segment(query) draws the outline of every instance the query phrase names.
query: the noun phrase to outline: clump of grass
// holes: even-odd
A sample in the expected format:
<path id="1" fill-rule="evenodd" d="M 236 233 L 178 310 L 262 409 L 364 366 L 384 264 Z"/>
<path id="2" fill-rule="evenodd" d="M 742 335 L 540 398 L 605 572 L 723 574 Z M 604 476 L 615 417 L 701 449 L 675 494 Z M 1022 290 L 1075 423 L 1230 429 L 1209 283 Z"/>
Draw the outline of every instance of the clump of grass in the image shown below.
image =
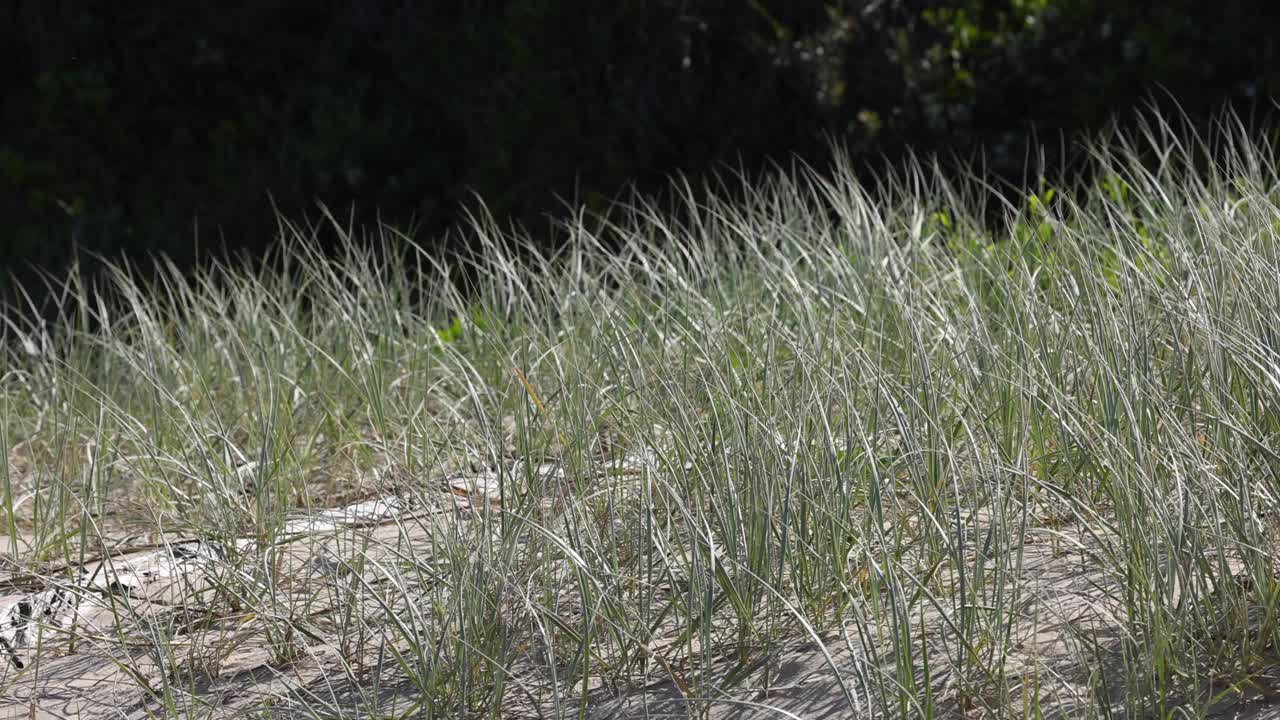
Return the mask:
<path id="1" fill-rule="evenodd" d="M 241 708 L 322 718 L 375 713 L 432 717 L 600 717 L 646 698 L 700 717 L 807 701 L 853 716 L 1198 716 L 1276 689 L 1279 589 L 1276 570 L 1280 411 L 1280 189 L 1273 150 L 1228 123 L 1204 141 L 1154 121 L 1146 134 L 1095 144 L 1093 186 L 1050 190 L 1010 203 L 998 232 L 980 218 L 988 188 L 917 165 L 873 194 L 838 157 L 831 174 L 797 171 L 746 184 L 733 201 L 689 191 L 681 212 L 661 212 L 643 201 L 568 225 L 565 246 L 553 253 L 480 217 L 467 254 L 437 257 L 390 230 L 363 241 L 331 217 L 325 229 L 285 225 L 272 263 L 220 265 L 192 281 L 167 264 L 150 285 L 120 266 L 97 295 L 74 272 L 60 287 L 60 324 L 9 323 L 0 393 L 6 563 L 14 593 L 69 585 L 91 599 L 96 619 L 44 623 L 30 663 L 6 677 L 6 693 L 32 704 L 66 658 L 98 658 L 140 713 L 206 717 L 223 711 L 217 689 L 263 667 Z M 161 603 L 140 590 L 76 585 L 72 575 L 89 562 L 193 537 L 222 548 L 193 591 Z M 296 525 L 297 517 L 383 495 L 396 498 L 397 514 L 327 526 Z M 802 657 L 828 678 L 800 690 L 786 662 Z M 320 231 L 343 234 L 337 258 L 318 251 Z"/>

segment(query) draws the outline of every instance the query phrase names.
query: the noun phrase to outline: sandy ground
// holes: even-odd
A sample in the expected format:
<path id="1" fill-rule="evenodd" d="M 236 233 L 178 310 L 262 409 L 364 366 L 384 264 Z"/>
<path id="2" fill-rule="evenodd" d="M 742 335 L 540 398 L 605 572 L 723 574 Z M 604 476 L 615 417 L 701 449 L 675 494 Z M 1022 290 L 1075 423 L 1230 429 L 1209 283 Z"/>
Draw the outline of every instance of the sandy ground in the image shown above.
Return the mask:
<path id="1" fill-rule="evenodd" d="M 295 517 L 285 526 L 284 539 L 265 552 L 248 538 L 220 544 L 189 540 L 151 547 L 136 541 L 119 545 L 107 556 L 41 579 L 11 573 L 0 579 L 0 717 L 112 719 L 163 717 L 296 717 L 303 705 L 350 717 L 412 709 L 416 690 L 375 645 L 353 650 L 321 635 L 293 637 L 292 652 L 284 659 L 263 633 L 263 618 L 246 611 L 207 612 L 218 592 L 253 587 L 257 579 L 232 560 L 238 553 L 271 560 L 290 583 L 274 591 L 291 605 L 279 611 L 314 618 L 343 611 L 342 596 L 305 590 L 350 586 L 352 556 L 375 564 L 408 553 L 419 559 L 432 556 L 433 538 L 498 500 L 491 477 L 459 477 L 444 486 L 436 503 L 390 495 Z M 990 717 L 983 707 L 1003 707 L 1002 717 L 1021 717 L 1034 696 L 1050 718 L 1081 717 L 1104 703 L 1123 716 L 1127 711 L 1118 682 L 1112 697 L 1094 697 L 1098 674 L 1116 673 L 1122 611 L 1110 590 L 1113 583 L 1092 555 L 1100 540 L 1067 527 L 1029 531 L 1023 539 L 1022 592 L 1017 598 L 1009 650 L 1003 662 L 956 668 L 944 660 L 958 655 L 949 598 L 913 611 L 914 642 L 933 659 L 926 681 L 936 688 L 941 717 Z M 654 662 L 649 686 L 622 688 L 591 687 L 586 694 L 560 698 L 573 717 L 580 707 L 588 720 L 639 718 L 807 718 L 899 716 L 899 708 L 875 706 L 868 685 L 893 675 L 895 657 L 868 657 L 856 621 L 845 622 L 843 629 L 777 646 L 723 693 L 691 698 L 686 668 Z M 1209 714 L 1215 718 L 1280 718 L 1280 693 L 1262 689 L 1243 695 L 1228 694 Z M 503 717 L 548 717 L 555 711 L 555 701 L 513 693 Z M 960 673 L 987 673 L 1003 695 L 968 699 L 955 691 Z M 736 670 L 728 659 L 706 671 L 697 687 L 713 687 Z M 168 646 L 182 658 L 161 658 L 146 639 L 157 632 L 178 638 Z M 1280 678 L 1261 678 L 1259 688 L 1280 688 Z M 164 677 L 161 666 L 184 668 L 181 675 Z"/>

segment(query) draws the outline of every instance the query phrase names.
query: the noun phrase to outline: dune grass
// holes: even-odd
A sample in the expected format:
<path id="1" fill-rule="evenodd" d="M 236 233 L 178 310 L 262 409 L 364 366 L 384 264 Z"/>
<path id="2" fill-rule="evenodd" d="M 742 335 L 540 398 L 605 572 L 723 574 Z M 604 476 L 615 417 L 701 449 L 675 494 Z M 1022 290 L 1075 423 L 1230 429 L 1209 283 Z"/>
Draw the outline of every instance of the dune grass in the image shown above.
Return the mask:
<path id="1" fill-rule="evenodd" d="M 262 680 L 235 712 L 264 717 L 600 717 L 608 703 L 670 685 L 691 718 L 769 706 L 771 675 L 788 654 L 806 652 L 833 669 L 832 700 L 849 717 L 1207 717 L 1225 705 L 1280 691 L 1277 555 L 1280 501 L 1280 183 L 1272 150 L 1229 123 L 1203 140 L 1153 120 L 1147 132 L 1095 145 L 1096 184 L 1080 192 L 1043 191 L 1003 207 L 1006 221 L 996 233 L 977 217 L 991 189 L 917 165 L 871 192 L 837 159 L 832 173 L 782 172 L 722 195 L 689 192 L 681 212 L 660 212 L 640 200 L 606 218 L 581 218 L 555 254 L 479 218 L 466 256 L 434 257 L 388 229 L 363 240 L 336 219 L 314 228 L 283 224 L 276 263 L 223 265 L 191 282 L 166 265 L 152 286 L 116 267 L 99 302 L 76 273 L 59 283 L 60 324 L 8 324 L 0 383 L 4 586 L 11 600 L 59 587 L 93 600 L 106 623 L 34 622 L 17 666 L 0 675 L 0 698 L 37 710 L 58 693 L 40 677 L 72 659 L 99 657 L 143 717 L 223 717 L 234 704 L 211 699 L 246 652 Z M 149 549 L 174 553 L 192 538 L 212 543 L 199 587 L 166 601 L 74 580 L 87 563 Z M 371 498 L 393 498 L 405 512 L 327 533 L 298 531 L 297 518 Z M 316 233 L 343 233 L 345 250 L 332 258 L 316 250 Z"/>

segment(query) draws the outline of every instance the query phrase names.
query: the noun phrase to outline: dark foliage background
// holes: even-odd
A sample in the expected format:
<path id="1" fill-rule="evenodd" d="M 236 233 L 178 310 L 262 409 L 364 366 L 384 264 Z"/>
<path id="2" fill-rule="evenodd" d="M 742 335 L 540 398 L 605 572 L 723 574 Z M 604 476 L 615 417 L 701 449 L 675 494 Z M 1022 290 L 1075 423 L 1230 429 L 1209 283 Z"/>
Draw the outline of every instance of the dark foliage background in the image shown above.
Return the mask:
<path id="1" fill-rule="evenodd" d="M 991 171 L 1016 178 L 1025 165 L 1029 130 L 1050 144 L 1124 114 L 1146 98 L 1174 98 L 1193 117 L 1206 117 L 1227 103 L 1264 110 L 1280 79 L 1278 4 L 1268 1 L 997 0 L 826 2 L 795 0 L 514 0 L 510 2 L 375 0 L 260 0 L 212 3 L 10 0 L 0 6 L 0 251 L 5 270 L 30 285 L 32 265 L 57 270 L 78 257 L 164 252 L 184 266 L 221 249 L 261 252 L 274 238 L 274 206 L 292 217 L 314 211 L 317 200 L 364 223 L 379 218 L 431 242 L 478 194 L 499 219 L 519 220 L 532 229 L 573 201 L 600 208 L 628 186 L 659 189 L 674 170 L 697 176 L 726 167 L 751 170 L 796 153 L 820 165 L 830 136 L 848 145 L 855 157 L 895 157 L 907 147 L 982 155 Z"/>

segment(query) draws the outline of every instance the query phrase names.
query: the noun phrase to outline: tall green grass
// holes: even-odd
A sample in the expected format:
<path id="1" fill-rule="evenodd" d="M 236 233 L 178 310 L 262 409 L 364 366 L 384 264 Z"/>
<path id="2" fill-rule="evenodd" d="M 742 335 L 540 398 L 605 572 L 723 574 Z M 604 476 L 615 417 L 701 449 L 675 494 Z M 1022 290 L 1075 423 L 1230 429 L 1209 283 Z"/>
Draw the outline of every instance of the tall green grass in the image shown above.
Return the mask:
<path id="1" fill-rule="evenodd" d="M 275 263 L 222 265 L 191 281 L 162 263 L 155 284 L 117 266 L 99 296 L 74 272 L 60 286 L 60 324 L 8 324 L 0 387 L 6 565 L 25 590 L 41 588 L 131 536 L 159 545 L 199 536 L 233 548 L 210 589 L 177 612 L 111 600 L 117 631 L 85 635 L 75 653 L 102 652 L 132 680 L 153 715 L 208 717 L 223 712 L 208 696 L 230 656 L 263 647 L 280 687 L 253 705 L 269 715 L 439 717 L 591 717 L 609 702 L 667 682 L 692 717 L 767 704 L 780 659 L 806 652 L 838 676 L 827 690 L 849 716 L 1198 717 L 1277 688 L 1280 387 L 1280 181 L 1273 151 L 1230 123 L 1201 139 L 1154 119 L 1146 133 L 1093 145 L 1094 183 L 1007 201 L 998 232 L 981 217 L 991 189 L 917 164 L 873 192 L 837 157 L 832 173 L 795 171 L 744 184 L 733 201 L 688 189 L 682 210 L 665 213 L 642 201 L 568 225 L 564 247 L 552 253 L 479 217 L 466 254 L 437 257 L 386 228 L 370 240 L 332 219 L 321 229 L 284 224 Z M 341 531 L 333 541 L 285 533 L 290 516 L 389 493 L 442 513 L 412 513 L 379 530 Z M 486 476 L 498 497 L 457 510 L 441 479 Z M 290 571 L 289 554 L 330 557 L 333 573 Z M 6 676 L 0 695 L 39 681 L 35 664 Z M 318 251 L 317 232 L 343 235 L 337 258 Z"/>

